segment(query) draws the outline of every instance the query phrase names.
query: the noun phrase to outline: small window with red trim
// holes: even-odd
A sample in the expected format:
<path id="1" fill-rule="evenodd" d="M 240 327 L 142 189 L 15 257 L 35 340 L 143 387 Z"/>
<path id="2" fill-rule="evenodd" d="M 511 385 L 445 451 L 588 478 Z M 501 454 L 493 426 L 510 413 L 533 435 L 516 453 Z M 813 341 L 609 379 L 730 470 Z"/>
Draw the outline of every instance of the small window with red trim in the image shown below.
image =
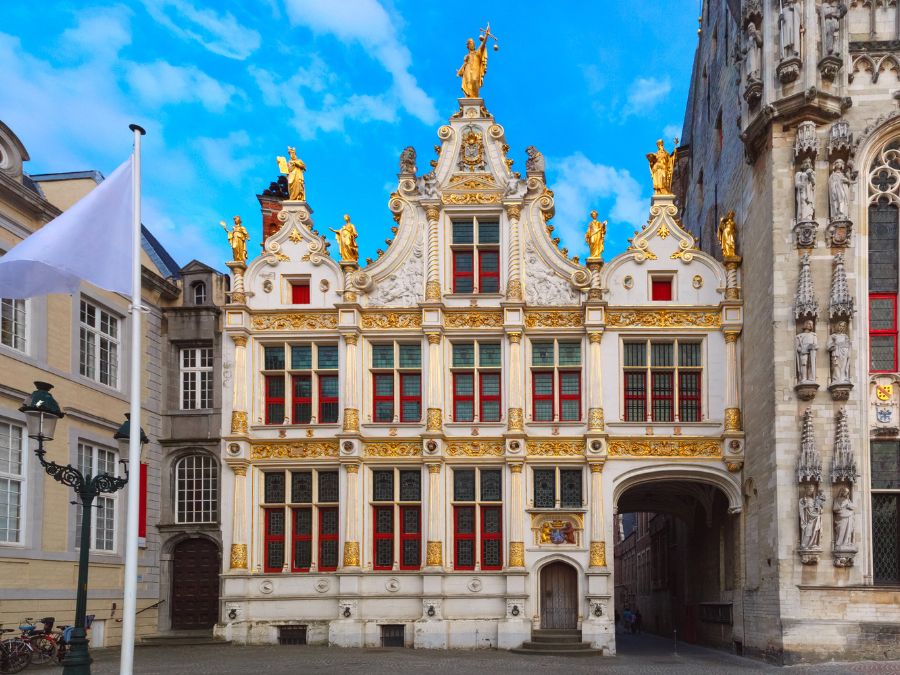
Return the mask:
<path id="1" fill-rule="evenodd" d="M 870 372 L 897 372 L 897 294 L 871 294 L 869 298 Z"/>
<path id="2" fill-rule="evenodd" d="M 372 474 L 373 553 L 373 570 L 394 570 L 396 552 L 397 567 L 403 570 L 417 570 L 421 568 L 422 549 L 421 542 L 422 531 L 421 504 L 421 469 L 373 469 Z"/>
<path id="3" fill-rule="evenodd" d="M 333 424 L 338 422 L 339 408 L 338 346 L 333 344 L 293 344 L 264 345 L 265 424 Z"/>
<path id="4" fill-rule="evenodd" d="M 416 423 L 422 420 L 421 343 L 407 343 L 387 342 L 371 344 L 372 406 L 372 421 L 378 423 L 390 423 L 398 421 L 402 423 Z"/>
<path id="5" fill-rule="evenodd" d="M 294 281 L 290 283 L 291 289 L 291 303 L 297 305 L 305 305 L 310 304 L 310 283 L 307 279 L 302 281 Z"/>
<path id="6" fill-rule="evenodd" d="M 673 301 L 673 276 L 659 276 L 653 275 L 650 277 L 651 293 L 651 301 Z"/>
<path id="7" fill-rule="evenodd" d="M 462 294 L 483 293 L 500 293 L 500 233 L 498 220 L 482 220 L 477 218 L 452 221 L 451 247 L 453 292 Z"/>
<path id="8" fill-rule="evenodd" d="M 623 369 L 624 420 L 631 422 L 702 422 L 702 344 L 696 340 L 650 341 L 627 341 L 623 345 Z"/>
<path id="9" fill-rule="evenodd" d="M 582 379 L 581 368 L 582 360 L 580 340 L 532 340 L 531 348 L 532 420 L 536 422 L 548 422 L 559 421 L 563 422 L 580 421 L 582 414 Z"/>
<path id="10" fill-rule="evenodd" d="M 501 570 L 503 566 L 503 543 L 502 470 L 495 468 L 455 468 L 453 472 L 453 565 L 455 570 Z"/>

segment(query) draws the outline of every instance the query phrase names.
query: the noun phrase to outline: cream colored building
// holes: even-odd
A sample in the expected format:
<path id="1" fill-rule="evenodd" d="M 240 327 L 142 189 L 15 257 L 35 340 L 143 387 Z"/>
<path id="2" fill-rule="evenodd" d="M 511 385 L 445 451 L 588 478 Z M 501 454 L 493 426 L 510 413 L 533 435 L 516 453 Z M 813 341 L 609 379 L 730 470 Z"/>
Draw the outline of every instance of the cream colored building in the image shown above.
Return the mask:
<path id="1" fill-rule="evenodd" d="M 225 308 L 222 480 L 223 543 L 230 556 L 224 563 L 220 636 L 250 644 L 299 639 L 345 646 L 400 644 L 427 648 L 520 647 L 539 629 L 573 629 L 592 647 L 614 654 L 612 549 L 614 512 L 674 502 L 702 510 L 723 532 L 736 533 L 742 504 L 739 480 L 744 454 L 738 369 L 743 315 L 737 259 L 724 266 L 699 249 L 680 224 L 672 195 L 655 195 L 646 227 L 636 234 L 628 251 L 608 261 L 571 259 L 553 236 L 554 194 L 546 187 L 543 156 L 531 147 L 524 177 L 513 170 L 504 129 L 479 99 L 459 99 L 459 109 L 439 130 L 435 170 L 420 174 L 413 149 L 404 150 L 396 189 L 387 204 L 396 222 L 387 252 L 365 265 L 332 257 L 306 202 L 284 200 L 260 257 L 232 263 L 231 303 Z M 710 600 L 732 602 L 731 591 L 710 589 Z M 358 229 L 376 219 L 360 217 Z"/>

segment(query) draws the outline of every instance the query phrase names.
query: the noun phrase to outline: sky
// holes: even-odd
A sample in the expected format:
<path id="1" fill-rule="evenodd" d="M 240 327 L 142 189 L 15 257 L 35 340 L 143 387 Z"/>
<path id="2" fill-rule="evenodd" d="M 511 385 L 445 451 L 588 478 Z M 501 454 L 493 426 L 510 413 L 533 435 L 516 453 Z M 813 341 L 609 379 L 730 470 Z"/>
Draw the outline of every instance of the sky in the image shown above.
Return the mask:
<path id="1" fill-rule="evenodd" d="M 293 145 L 306 164 L 307 197 L 317 228 L 339 227 L 346 212 L 360 231 L 360 258 L 375 257 L 394 224 L 386 203 L 397 184 L 398 156 L 408 144 L 418 149 L 418 166 L 428 168 L 439 128 L 458 108 L 459 78 L 455 76 L 465 54 L 465 42 L 489 21 L 501 47 L 491 54 L 482 94 L 487 108 L 504 127 L 515 169 L 524 172 L 525 148 L 534 144 L 546 157 L 548 185 L 555 191 L 555 231 L 571 254 L 586 255 L 584 233 L 591 208 L 609 221 L 606 259 L 627 247 L 626 239 L 647 219 L 651 189 L 646 159 L 657 138 L 680 135 L 697 36 L 698 0 L 647 0 L 643 2 L 504 2 L 452 3 L 421 0 L 144 0 L 121 3 L 5 0 L 0 6 L 0 118 L 19 136 L 32 158 L 24 167 L 29 174 L 97 169 L 108 176 L 132 151 L 131 122 L 143 125 L 143 221 L 182 266 L 194 258 L 222 270 L 231 255 L 219 222 L 240 214 L 251 235 L 250 252 L 259 251 L 262 221 L 256 196 L 279 176 L 275 157 Z"/>

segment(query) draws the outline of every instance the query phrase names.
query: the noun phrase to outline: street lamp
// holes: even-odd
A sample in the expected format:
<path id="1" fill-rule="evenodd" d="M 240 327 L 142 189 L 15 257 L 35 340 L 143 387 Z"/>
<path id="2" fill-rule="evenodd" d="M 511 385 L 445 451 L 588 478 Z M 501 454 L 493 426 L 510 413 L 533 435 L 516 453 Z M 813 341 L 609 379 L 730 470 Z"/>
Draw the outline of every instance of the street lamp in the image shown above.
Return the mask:
<path id="1" fill-rule="evenodd" d="M 113 493 L 125 487 L 129 479 L 127 462 L 120 460 L 124 467 L 125 477 L 115 477 L 106 472 L 93 477 L 89 472 L 86 476 L 70 464 L 63 466 L 45 460 L 44 441 L 53 439 L 57 421 L 65 415 L 50 392 L 53 385 L 39 381 L 34 383 L 36 388 L 19 409 L 26 417 L 28 436 L 38 442 L 35 454 L 47 473 L 57 481 L 73 488 L 81 500 L 82 512 L 75 623 L 70 641 L 70 648 L 63 662 L 63 675 L 90 675 L 91 658 L 86 637 L 86 612 L 92 506 L 94 499 L 102 493 Z M 127 423 L 117 432 L 116 439 Z M 142 434 L 142 442 L 146 437 Z"/>

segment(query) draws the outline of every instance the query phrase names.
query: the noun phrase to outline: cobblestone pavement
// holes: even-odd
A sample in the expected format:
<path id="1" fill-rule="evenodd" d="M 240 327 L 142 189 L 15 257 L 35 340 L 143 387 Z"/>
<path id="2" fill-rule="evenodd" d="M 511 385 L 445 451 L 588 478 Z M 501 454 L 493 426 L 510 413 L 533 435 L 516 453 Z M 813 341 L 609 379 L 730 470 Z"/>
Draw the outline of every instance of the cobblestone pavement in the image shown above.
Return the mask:
<path id="1" fill-rule="evenodd" d="M 212 646 L 138 647 L 135 652 L 135 675 L 148 675 L 176 673 L 209 674 L 303 675 L 309 673 L 349 675 L 398 675 L 417 673 L 467 675 L 520 675 L 558 673 L 569 675 L 608 673 L 687 675 L 765 672 L 785 675 L 835 673 L 900 673 L 900 661 L 872 662 L 779 668 L 718 651 L 679 643 L 677 656 L 670 641 L 650 635 L 618 635 L 619 655 L 615 657 L 590 657 L 584 658 L 517 655 L 495 650 L 463 651 L 441 651 L 402 649 L 349 649 L 297 646 Z M 116 648 L 94 651 L 93 675 L 115 675 L 118 671 L 119 652 Z"/>

